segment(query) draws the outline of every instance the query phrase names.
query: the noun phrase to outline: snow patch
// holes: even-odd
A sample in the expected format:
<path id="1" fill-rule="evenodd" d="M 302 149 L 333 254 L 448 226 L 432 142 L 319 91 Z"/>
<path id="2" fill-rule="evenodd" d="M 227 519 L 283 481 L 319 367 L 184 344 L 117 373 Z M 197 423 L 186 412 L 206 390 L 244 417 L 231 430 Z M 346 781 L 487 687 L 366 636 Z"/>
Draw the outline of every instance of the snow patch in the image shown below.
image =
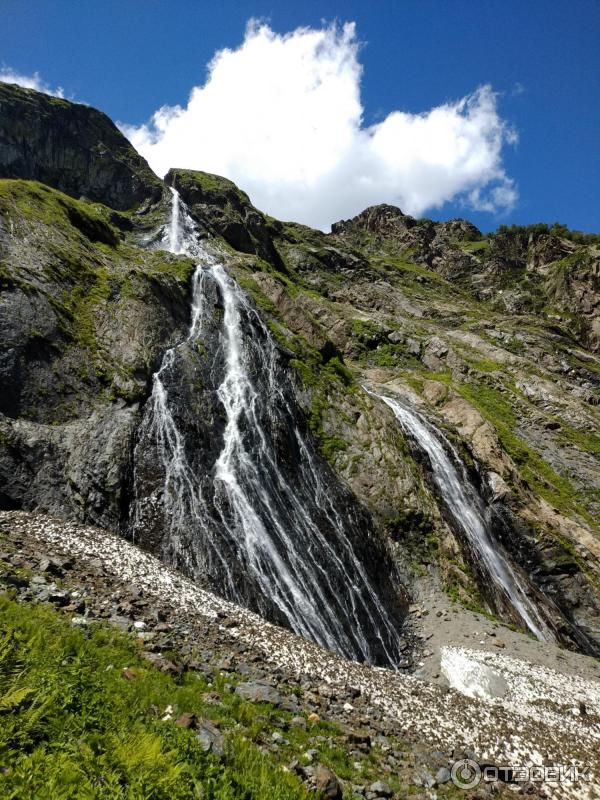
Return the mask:
<path id="1" fill-rule="evenodd" d="M 465 696 L 485 700 L 503 697 L 509 690 L 508 684 L 502 674 L 483 664 L 474 659 L 468 657 L 465 652 L 454 648 L 444 647 L 441 654 L 441 671 L 447 679 L 451 688 L 455 689 Z"/>

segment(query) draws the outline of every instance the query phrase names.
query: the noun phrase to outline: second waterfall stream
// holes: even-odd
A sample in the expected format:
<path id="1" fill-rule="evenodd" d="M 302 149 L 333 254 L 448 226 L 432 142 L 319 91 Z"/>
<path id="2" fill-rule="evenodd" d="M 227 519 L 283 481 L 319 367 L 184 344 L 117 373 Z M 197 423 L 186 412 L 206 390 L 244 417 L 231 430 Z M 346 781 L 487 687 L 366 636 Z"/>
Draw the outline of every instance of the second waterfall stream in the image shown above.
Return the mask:
<path id="1" fill-rule="evenodd" d="M 394 667 L 400 662 L 403 600 L 399 598 L 385 554 L 368 517 L 339 482 L 318 453 L 296 403 L 284 357 L 252 303 L 221 262 L 201 244 L 194 223 L 174 189 L 170 225 L 166 230 L 160 247 L 192 257 L 197 264 L 193 278 L 191 322 L 186 340 L 167 351 L 153 380 L 152 395 L 146 404 L 135 454 L 133 535 L 143 546 L 149 546 L 211 588 L 288 626 L 294 631 L 348 657 Z"/>
<path id="2" fill-rule="evenodd" d="M 491 588 L 487 595 L 494 599 L 495 611 L 509 613 L 517 623 L 522 625 L 539 639 L 554 639 L 553 635 L 536 605 L 529 595 L 530 590 L 525 577 L 509 559 L 499 542 L 494 539 L 490 533 L 485 506 L 479 494 L 470 481 L 453 447 L 447 439 L 417 412 L 398 399 L 366 389 L 369 393 L 383 401 L 391 408 L 405 434 L 413 441 L 416 448 L 428 456 L 432 479 L 442 502 L 448 510 L 453 525 L 476 560 L 482 577 Z"/>

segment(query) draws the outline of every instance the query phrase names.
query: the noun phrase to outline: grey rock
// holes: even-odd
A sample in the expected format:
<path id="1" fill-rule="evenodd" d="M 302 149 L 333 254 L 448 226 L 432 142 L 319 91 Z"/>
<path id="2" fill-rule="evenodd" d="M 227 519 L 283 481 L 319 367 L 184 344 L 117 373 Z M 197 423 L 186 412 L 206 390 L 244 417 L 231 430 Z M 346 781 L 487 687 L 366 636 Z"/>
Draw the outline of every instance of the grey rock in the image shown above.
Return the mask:
<path id="1" fill-rule="evenodd" d="M 282 698 L 279 692 L 272 686 L 266 683 L 252 682 L 247 682 L 237 686 L 234 692 L 244 699 L 253 702 L 267 702 L 277 706 L 281 705 Z"/>
<path id="2" fill-rule="evenodd" d="M 386 783 L 382 781 L 376 781 L 369 786 L 369 790 L 375 797 L 386 798 L 391 798 L 394 793 L 390 786 Z"/>
<path id="3" fill-rule="evenodd" d="M 223 735 L 211 721 L 203 719 L 196 722 L 197 737 L 200 741 L 204 750 L 220 758 L 224 756 L 225 752 L 225 740 Z"/>
<path id="4" fill-rule="evenodd" d="M 447 767 L 441 767 L 437 772 L 435 776 L 435 780 L 436 784 L 444 784 L 448 782 L 451 778 L 451 774 Z"/>
<path id="5" fill-rule="evenodd" d="M 86 105 L 77 104 L 29 89 L 1 83 L 0 91 L 0 177 L 36 180 L 56 188 L 76 198 L 83 196 L 118 209 L 128 209 L 146 199 L 159 199 L 163 190 L 159 180 L 110 119 L 102 113 Z"/>
<path id="6" fill-rule="evenodd" d="M 325 800 L 342 800 L 343 795 L 343 791 L 339 781 L 334 773 L 328 768 L 319 764 L 314 773 L 314 777 L 315 785 L 317 790 Z"/>

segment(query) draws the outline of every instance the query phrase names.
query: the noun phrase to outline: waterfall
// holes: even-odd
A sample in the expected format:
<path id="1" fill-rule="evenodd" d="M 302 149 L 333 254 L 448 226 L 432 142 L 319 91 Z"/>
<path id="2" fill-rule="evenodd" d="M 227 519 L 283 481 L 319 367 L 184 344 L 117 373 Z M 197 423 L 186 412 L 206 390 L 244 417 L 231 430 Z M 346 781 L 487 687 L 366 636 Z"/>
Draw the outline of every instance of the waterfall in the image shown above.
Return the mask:
<path id="1" fill-rule="evenodd" d="M 400 660 L 400 604 L 368 515 L 359 508 L 319 456 L 297 408 L 293 386 L 272 335 L 251 302 L 220 261 L 200 243 L 194 224 L 174 189 L 171 219 L 161 247 L 193 256 L 198 263 L 193 277 L 191 323 L 186 340 L 168 351 L 153 379 L 152 394 L 146 406 L 135 456 L 133 534 L 139 542 L 159 542 L 164 556 L 236 602 L 252 606 L 271 617 L 289 625 L 294 631 L 350 658 L 396 667 Z M 200 411 L 191 405 L 203 403 Z"/>
<path id="2" fill-rule="evenodd" d="M 397 399 L 373 391 L 365 387 L 368 392 L 382 400 L 391 408 L 404 432 L 409 436 L 419 449 L 427 454 L 431 467 L 431 476 L 455 525 L 462 533 L 478 562 L 479 568 L 516 614 L 520 622 L 540 640 L 553 639 L 554 637 L 525 588 L 525 579 L 498 542 L 491 535 L 483 501 L 469 479 L 456 451 L 445 437 L 419 414 Z"/>

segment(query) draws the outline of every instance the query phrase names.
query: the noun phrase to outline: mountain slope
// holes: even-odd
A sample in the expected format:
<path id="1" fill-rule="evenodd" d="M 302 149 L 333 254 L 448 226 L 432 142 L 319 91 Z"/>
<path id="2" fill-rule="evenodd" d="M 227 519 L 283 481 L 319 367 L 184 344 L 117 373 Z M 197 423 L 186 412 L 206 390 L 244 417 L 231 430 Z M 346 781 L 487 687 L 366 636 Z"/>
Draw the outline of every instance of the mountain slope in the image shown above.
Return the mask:
<path id="1" fill-rule="evenodd" d="M 600 364 L 593 341 L 598 309 L 591 290 L 579 313 L 557 319 L 556 302 L 568 307 L 574 300 L 569 294 L 556 298 L 555 283 L 540 284 L 539 275 L 562 273 L 570 285 L 589 279 L 593 290 L 599 262 L 596 242 L 578 244 L 568 239 L 544 232 L 528 236 L 525 247 L 521 230 L 486 239 L 465 220 L 446 223 L 417 222 L 390 207 L 376 207 L 347 222 L 335 225 L 331 235 L 261 216 L 261 236 L 270 238 L 279 255 L 274 261 L 237 255 L 232 261 L 237 277 L 266 314 L 303 380 L 311 423 L 333 465 L 399 544 L 399 554 L 419 563 L 440 563 L 448 590 L 481 608 L 481 586 L 473 585 L 473 566 L 441 517 L 428 484 L 428 469 L 420 469 L 386 410 L 361 391 L 360 383 L 376 383 L 409 398 L 452 436 L 490 508 L 494 530 L 520 565 L 533 575 L 535 584 L 596 638 L 598 629 L 598 517 L 600 494 L 597 403 L 600 396 Z M 215 187 L 215 177 L 173 170 L 167 178 L 187 197 L 186 188 L 192 180 Z M 538 293 L 534 307 L 527 271 L 533 252 L 538 253 L 533 279 Z M 230 224 L 251 212 L 229 206 Z M 518 312 L 513 303 L 516 292 L 525 297 Z M 545 248 L 555 260 L 546 264 L 540 255 Z M 576 254 L 565 266 L 564 249 Z M 507 281 L 514 292 L 507 298 Z M 496 286 L 489 276 L 498 273 Z M 226 238 L 227 224 L 219 232 Z"/>
<path id="2" fill-rule="evenodd" d="M 300 427 L 306 424 L 320 451 L 332 498 L 343 495 L 370 532 L 364 539 L 371 571 L 384 564 L 380 583 L 394 582 L 399 596 L 427 581 L 474 609 L 503 613 L 434 480 L 428 454 L 402 429 L 390 408 L 362 387 L 395 397 L 421 412 L 445 438 L 486 510 L 490 532 L 543 605 L 560 642 L 593 653 L 600 638 L 600 546 L 597 521 L 600 504 L 598 305 L 598 241 L 560 229 L 505 230 L 486 238 L 464 219 L 443 223 L 412 219 L 391 206 L 376 206 L 324 233 L 265 216 L 230 181 L 203 173 L 173 169 L 165 182 L 179 191 L 197 228 L 267 322 L 293 393 Z M 52 130 L 52 152 L 34 150 L 22 172 L 102 203 L 74 199 L 40 183 L 9 180 L 16 172 L 13 146 L 0 150 L 1 369 L 4 385 L 0 423 L 0 497 L 3 507 L 43 510 L 131 534 L 135 489 L 134 452 L 155 374 L 167 349 L 184 340 L 188 332 L 193 260 L 163 250 L 169 222 L 168 192 L 129 151 L 88 187 L 89 163 L 72 156 L 72 141 L 62 130 L 74 114 L 82 115 L 83 146 L 96 153 L 98 113 L 61 101 L 44 118 Z M 211 447 L 220 449 L 226 424 L 210 364 L 220 364 L 221 295 L 214 300 L 214 330 L 184 362 L 178 395 L 199 422 L 202 435 L 186 443 L 198 455 L 200 475 Z M 55 101 L 9 86 L 12 109 L 46 108 Z M 286 465 L 286 431 L 273 432 L 277 460 Z M 53 169 L 63 159 L 73 165 L 68 187 Z M 153 549 L 159 547 L 150 526 L 135 533 Z M 161 482 L 157 462 L 147 475 L 148 485 Z M 126 183 L 114 179 L 124 160 L 128 170 Z"/>
<path id="3" fill-rule="evenodd" d="M 2 177 L 18 178 L 40 181 L 77 198 L 83 196 L 89 200 L 100 202 L 120 210 L 132 208 L 147 200 L 157 200 L 162 192 L 162 186 L 145 161 L 134 149 L 106 115 L 88 106 L 73 103 L 35 91 L 0 82 L 0 161 Z"/>

